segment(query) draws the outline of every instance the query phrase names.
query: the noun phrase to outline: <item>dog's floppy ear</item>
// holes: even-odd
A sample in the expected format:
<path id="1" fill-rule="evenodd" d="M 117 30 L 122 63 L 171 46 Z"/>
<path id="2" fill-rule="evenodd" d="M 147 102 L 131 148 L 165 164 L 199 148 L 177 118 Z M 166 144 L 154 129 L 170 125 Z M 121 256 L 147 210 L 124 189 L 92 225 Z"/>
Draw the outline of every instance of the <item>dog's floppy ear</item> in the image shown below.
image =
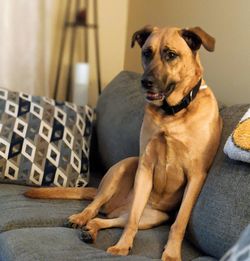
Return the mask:
<path id="1" fill-rule="evenodd" d="M 193 27 L 195 28 L 183 29 L 181 31 L 181 35 L 187 43 L 190 48 L 194 51 L 196 51 L 200 48 L 201 44 L 203 45 L 206 50 L 211 52 L 214 51 L 215 45 L 215 38 L 214 38 L 208 34 L 203 30 L 199 27 Z"/>
<path id="2" fill-rule="evenodd" d="M 133 48 L 135 44 L 136 41 L 138 43 L 140 47 L 142 47 L 151 33 L 153 32 L 154 28 L 153 26 L 148 25 L 139 30 L 134 33 L 132 37 L 131 43 L 131 47 Z"/>

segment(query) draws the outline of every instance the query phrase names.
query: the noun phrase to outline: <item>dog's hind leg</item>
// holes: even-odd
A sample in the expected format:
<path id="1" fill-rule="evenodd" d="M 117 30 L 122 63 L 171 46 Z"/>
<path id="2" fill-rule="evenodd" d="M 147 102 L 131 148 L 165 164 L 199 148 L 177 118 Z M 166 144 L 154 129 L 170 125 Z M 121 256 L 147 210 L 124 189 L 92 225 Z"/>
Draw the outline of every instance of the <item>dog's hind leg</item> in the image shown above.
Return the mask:
<path id="1" fill-rule="evenodd" d="M 130 157 L 119 162 L 110 168 L 106 174 L 103 178 L 99 186 L 97 194 L 92 202 L 81 212 L 73 215 L 68 218 L 69 226 L 77 227 L 81 227 L 85 225 L 89 220 L 96 216 L 102 206 L 107 203 L 108 207 L 106 209 L 111 211 L 124 201 L 133 187 L 134 179 L 137 167 L 138 167 L 138 157 Z"/>
<path id="2" fill-rule="evenodd" d="M 81 237 L 82 240 L 87 243 L 91 243 L 95 241 L 97 234 L 99 230 L 108 228 L 117 227 L 121 228 L 125 227 L 126 224 L 128 219 L 128 212 L 124 212 L 126 213 L 123 213 L 119 216 L 115 218 L 105 219 L 99 218 L 95 218 L 89 221 L 84 229 L 82 230 Z M 159 225 L 164 222 L 168 220 L 168 218 L 169 218 L 167 214 L 158 210 L 153 209 L 149 208 L 145 208 L 142 216 L 139 223 L 139 229 L 143 230 L 144 229 L 148 229 Z"/>

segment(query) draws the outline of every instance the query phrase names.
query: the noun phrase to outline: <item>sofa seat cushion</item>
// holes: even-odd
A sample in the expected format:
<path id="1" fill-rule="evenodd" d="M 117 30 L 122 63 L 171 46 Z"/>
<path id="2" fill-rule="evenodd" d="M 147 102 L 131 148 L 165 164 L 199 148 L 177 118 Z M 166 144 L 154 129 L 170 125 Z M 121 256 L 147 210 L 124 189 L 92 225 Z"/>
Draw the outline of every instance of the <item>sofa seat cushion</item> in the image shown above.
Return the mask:
<path id="1" fill-rule="evenodd" d="M 150 260 L 155 259 L 159 260 L 167 236 L 167 229 L 165 225 L 154 229 L 143 231 L 139 231 L 136 237 L 132 251 L 128 257 L 123 257 L 111 256 L 104 251 L 108 247 L 116 242 L 120 236 L 122 231 L 121 229 L 112 229 L 100 231 L 96 244 L 86 244 L 79 239 L 79 230 L 64 228 L 30 228 L 14 230 L 6 232 L 0 234 L 0 260 L 9 261 L 26 261 L 43 260 L 50 261 L 58 260 L 62 261 L 71 260 L 131 260 Z M 192 246 L 185 241 L 183 248 L 183 260 L 186 261 L 192 260 L 200 255 Z"/>
<path id="2" fill-rule="evenodd" d="M 50 261 L 58 260 L 62 261 L 81 260 L 124 260 L 124 258 L 114 257 L 105 253 L 104 251 L 95 249 L 91 246 L 81 242 L 77 235 L 79 231 L 63 228 L 35 228 L 33 229 L 24 229 L 14 230 L 0 234 L 0 260 L 11 261 L 39 261 L 43 260 Z M 126 260 L 149 260 L 148 258 L 140 257 L 130 257 Z"/>
<path id="3" fill-rule="evenodd" d="M 0 259 L 5 261 L 12 260 L 78 260 L 84 253 L 84 243 L 79 240 L 79 231 L 77 230 L 62 228 L 63 224 L 69 215 L 81 211 L 90 202 L 77 200 L 48 200 L 30 199 L 23 196 L 23 192 L 29 188 L 27 187 L 18 185 L 4 184 L 0 184 L 0 233 L 0 258 L 3 254 L 7 257 Z M 132 254 L 146 256 L 153 258 L 160 258 L 163 248 L 166 243 L 168 236 L 169 227 L 167 224 L 149 230 L 139 231 L 136 237 Z M 117 242 L 122 233 L 122 229 L 107 229 L 100 232 L 96 242 L 93 247 L 104 250 Z M 199 251 L 194 248 L 188 241 L 184 241 L 183 252 L 184 260 L 190 260 L 200 255 Z M 54 248 L 58 249 L 54 255 L 62 256 L 59 258 L 50 257 L 50 253 Z M 40 259 L 35 255 L 46 255 L 45 259 Z M 78 242 L 77 251 L 69 251 L 76 248 L 74 242 Z M 67 254 L 61 249 L 67 245 Z M 41 229 L 45 227 L 51 227 L 48 229 Z M 16 251 L 11 249 L 16 247 Z M 53 247 L 54 241 L 56 245 Z M 27 258 L 30 254 L 30 259 Z M 69 258 L 73 255 L 72 259 Z"/>
<path id="4" fill-rule="evenodd" d="M 228 137 L 238 123 L 242 116 L 249 107 L 249 105 L 236 105 L 225 108 L 221 111 L 224 126 L 220 145 L 219 149 L 197 203 L 195 207 L 190 221 L 189 230 L 189 234 L 193 242 L 206 253 L 220 259 L 224 253 L 236 242 L 241 232 L 248 224 L 250 220 L 250 164 L 232 160 L 223 152 L 223 148 Z"/>
<path id="5" fill-rule="evenodd" d="M 79 212 L 89 203 L 88 201 L 70 200 L 36 200 L 27 198 L 22 195 L 30 187 L 17 185 L 7 184 L 0 184 L 0 232 L 1 232 L 13 229 L 28 227 L 62 226 L 65 221 L 67 217 L 74 213 Z"/>
<path id="6" fill-rule="evenodd" d="M 66 221 L 67 217 L 75 213 L 82 211 L 89 203 L 89 201 L 75 200 L 46 200 L 30 199 L 23 196 L 23 193 L 31 188 L 27 186 L 16 185 L 10 184 L 0 184 L 0 232 L 13 229 L 27 227 L 61 226 Z M 103 175 L 102 171 L 91 171 L 89 183 L 90 186 L 97 187 Z"/>

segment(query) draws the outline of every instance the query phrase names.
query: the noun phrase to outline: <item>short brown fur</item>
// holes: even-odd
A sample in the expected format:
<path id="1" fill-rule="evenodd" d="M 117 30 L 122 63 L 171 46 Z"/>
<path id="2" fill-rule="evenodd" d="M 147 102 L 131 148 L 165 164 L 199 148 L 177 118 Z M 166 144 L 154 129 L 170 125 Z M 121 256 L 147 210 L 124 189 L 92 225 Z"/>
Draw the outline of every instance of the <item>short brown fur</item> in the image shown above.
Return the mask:
<path id="1" fill-rule="evenodd" d="M 76 226 L 86 226 L 82 237 L 90 236 L 94 241 L 99 230 L 112 227 L 125 227 L 124 232 L 116 245 L 108 248 L 107 252 L 118 255 L 127 255 L 133 244 L 134 238 L 138 229 L 147 229 L 158 225 L 169 219 L 168 213 L 179 206 L 179 210 L 175 221 L 171 227 L 168 240 L 162 255 L 162 260 L 181 260 L 181 245 L 191 212 L 203 185 L 219 144 L 222 124 L 216 100 L 210 88 L 199 90 L 195 99 L 184 109 L 173 115 L 167 115 L 162 109 L 160 100 L 150 101 L 145 108 L 145 113 L 140 136 L 140 156 L 125 159 L 112 166 L 103 178 L 98 190 L 91 188 L 76 189 L 72 188 L 44 188 L 28 190 L 25 195 L 34 198 L 65 198 L 94 199 L 82 212 L 69 217 L 70 223 Z M 203 71 L 197 51 L 199 42 L 208 50 L 212 52 L 215 43 L 214 39 L 198 27 L 188 29 L 170 28 L 162 28 L 147 26 L 134 34 L 132 40 L 132 47 L 137 41 L 142 48 L 142 52 L 150 48 L 153 54 L 149 61 L 142 57 L 142 62 L 144 70 L 144 77 L 153 76 L 161 85 L 152 86 L 150 91 L 157 92 L 164 92 L 171 82 L 175 82 L 175 89 L 165 98 L 169 105 L 177 105 L 184 96 L 188 94 L 202 76 Z M 173 61 L 163 61 L 163 52 L 167 47 L 178 55 Z M 101 207 L 106 211 L 108 219 L 95 218 Z M 202 80 L 202 86 L 206 82 Z"/>

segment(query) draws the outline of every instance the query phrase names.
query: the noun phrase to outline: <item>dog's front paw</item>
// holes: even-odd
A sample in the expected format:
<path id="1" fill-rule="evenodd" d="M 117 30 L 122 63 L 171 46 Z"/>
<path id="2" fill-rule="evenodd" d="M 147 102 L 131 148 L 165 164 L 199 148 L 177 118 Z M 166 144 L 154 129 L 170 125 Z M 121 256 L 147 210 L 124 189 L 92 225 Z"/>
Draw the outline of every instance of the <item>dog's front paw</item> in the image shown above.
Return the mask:
<path id="1" fill-rule="evenodd" d="M 94 243 L 96 239 L 98 231 L 99 230 L 98 225 L 96 221 L 96 219 L 91 219 L 87 224 L 82 230 L 80 238 L 86 243 Z"/>
<path id="2" fill-rule="evenodd" d="M 119 255 L 124 256 L 128 255 L 130 248 L 126 246 L 124 247 L 125 246 L 120 246 L 117 245 L 110 247 L 107 249 L 107 253 L 109 253 L 115 255 Z"/>
<path id="3" fill-rule="evenodd" d="M 80 228 L 84 226 L 88 221 L 88 217 L 87 217 L 81 213 L 77 214 L 75 214 L 70 216 L 67 221 L 68 227 L 75 228 Z"/>
<path id="4" fill-rule="evenodd" d="M 170 250 L 165 249 L 162 255 L 161 260 L 164 261 L 181 261 L 181 256 L 177 254 L 173 251 L 168 251 Z"/>
<path id="5" fill-rule="evenodd" d="M 72 228 L 77 228 L 77 225 L 69 221 L 69 219 L 68 219 L 63 223 L 63 227 Z"/>
<path id="6" fill-rule="evenodd" d="M 89 209 L 85 209 L 83 212 L 76 214 L 71 215 L 68 219 L 66 223 L 65 221 L 65 226 L 73 228 L 81 228 L 86 225 L 87 222 L 94 216 L 93 212 Z"/>
<path id="7" fill-rule="evenodd" d="M 83 228 L 80 235 L 80 239 L 86 243 L 90 243 L 90 244 L 94 243 L 96 236 L 97 235 L 95 235 L 89 231 L 87 229 Z"/>

